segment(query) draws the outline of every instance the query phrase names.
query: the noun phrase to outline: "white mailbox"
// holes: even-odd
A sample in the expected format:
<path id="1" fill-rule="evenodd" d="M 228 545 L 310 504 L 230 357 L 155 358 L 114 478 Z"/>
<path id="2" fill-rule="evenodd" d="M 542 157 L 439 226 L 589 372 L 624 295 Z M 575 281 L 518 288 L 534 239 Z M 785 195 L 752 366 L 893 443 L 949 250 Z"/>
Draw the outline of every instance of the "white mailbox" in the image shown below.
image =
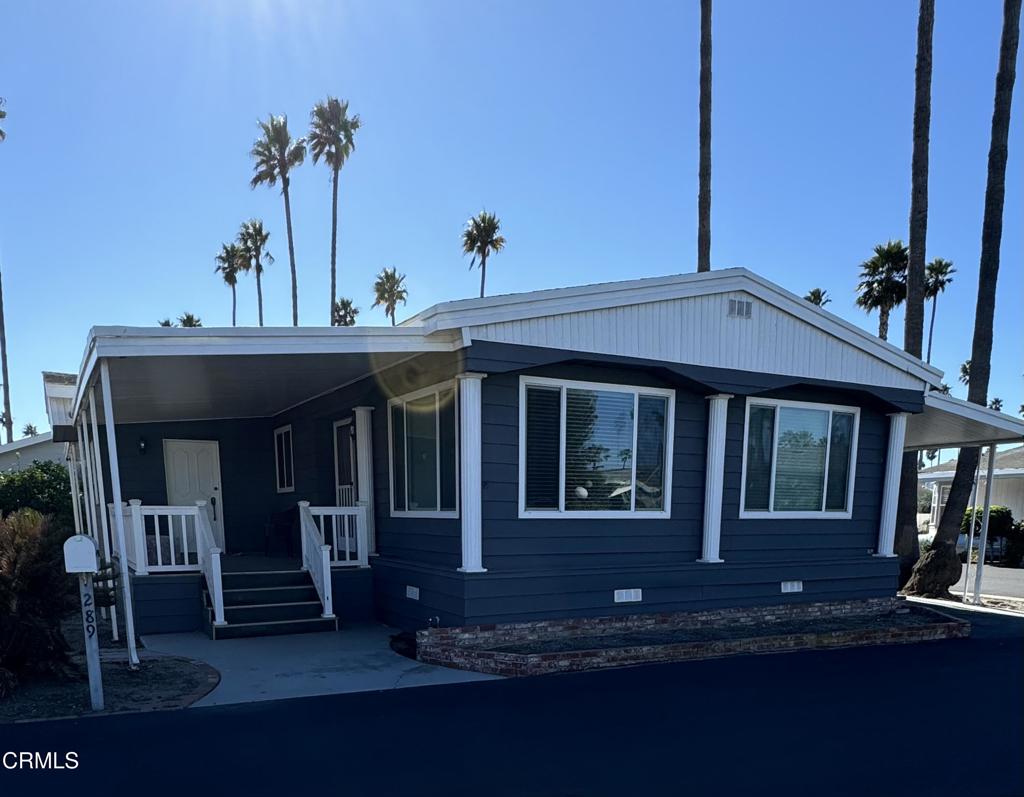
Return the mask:
<path id="1" fill-rule="evenodd" d="M 98 571 L 97 550 L 95 542 L 89 537 L 82 535 L 76 535 L 69 538 L 63 546 L 66 573 L 89 573 L 93 574 Z"/>

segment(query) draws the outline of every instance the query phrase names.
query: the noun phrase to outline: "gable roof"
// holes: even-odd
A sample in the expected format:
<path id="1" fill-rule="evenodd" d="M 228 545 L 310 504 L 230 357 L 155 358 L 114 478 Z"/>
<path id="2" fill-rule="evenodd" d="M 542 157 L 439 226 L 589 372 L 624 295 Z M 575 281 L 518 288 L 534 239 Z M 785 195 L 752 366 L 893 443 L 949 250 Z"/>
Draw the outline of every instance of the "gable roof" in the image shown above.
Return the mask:
<path id="1" fill-rule="evenodd" d="M 429 332 L 513 322 L 545 317 L 734 292 L 746 293 L 874 358 L 932 385 L 939 386 L 942 376 L 941 371 L 853 324 L 813 304 L 745 268 L 732 268 L 707 272 L 595 284 L 440 303 L 416 314 L 402 323 L 403 327 L 420 327 Z"/>

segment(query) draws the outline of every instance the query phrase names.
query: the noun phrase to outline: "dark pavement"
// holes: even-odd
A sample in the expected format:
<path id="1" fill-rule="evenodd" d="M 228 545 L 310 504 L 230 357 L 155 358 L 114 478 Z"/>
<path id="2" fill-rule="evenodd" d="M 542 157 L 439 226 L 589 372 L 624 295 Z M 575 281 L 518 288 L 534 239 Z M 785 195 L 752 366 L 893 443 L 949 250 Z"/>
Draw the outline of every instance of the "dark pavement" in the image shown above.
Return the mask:
<path id="1" fill-rule="evenodd" d="M 65 772 L 0 772 L 0 795 L 42 795 L 73 788 L 76 795 L 411 795 L 647 795 L 760 794 L 955 795 L 1024 795 L 1024 619 L 970 614 L 974 629 L 971 639 L 834 651 L 745 657 L 587 673 L 67 721 L 0 726 L 0 750 L 78 751 L 81 767 Z M 967 705 L 965 687 L 985 698 Z"/>

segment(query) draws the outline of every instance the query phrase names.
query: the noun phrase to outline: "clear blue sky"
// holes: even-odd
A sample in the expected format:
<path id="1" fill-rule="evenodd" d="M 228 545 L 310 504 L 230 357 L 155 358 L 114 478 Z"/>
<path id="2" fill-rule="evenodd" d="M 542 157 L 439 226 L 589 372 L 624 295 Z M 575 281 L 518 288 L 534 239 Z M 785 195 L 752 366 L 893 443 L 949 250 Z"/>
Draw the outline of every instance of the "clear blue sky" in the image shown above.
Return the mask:
<path id="1" fill-rule="evenodd" d="M 14 421 L 45 426 L 40 370 L 78 370 L 88 327 L 97 324 L 149 325 L 188 309 L 210 326 L 230 324 L 230 292 L 213 273 L 213 256 L 245 218 L 263 217 L 277 258 L 263 285 L 269 324 L 290 323 L 289 283 L 282 200 L 276 189 L 249 190 L 250 149 L 261 115 L 286 112 L 296 133 L 305 132 L 311 106 L 329 93 L 348 99 L 364 121 L 355 154 L 341 176 L 339 292 L 356 299 L 362 324 L 384 324 L 383 313 L 370 309 L 372 276 L 392 264 L 408 275 L 409 314 L 440 300 L 473 296 L 479 281 L 458 248 L 463 221 L 484 206 L 500 215 L 509 244 L 488 269 L 489 294 L 692 271 L 696 262 L 698 2 L 252 2 L 166 2 L 7 4 L 0 61 L 0 96 L 7 98 L 7 142 L 0 146 L 0 263 L 4 272 Z M 714 21 L 713 267 L 746 266 L 798 293 L 819 285 L 835 298 L 829 309 L 873 331 L 878 322 L 853 306 L 857 267 L 878 241 L 907 235 L 917 2 L 718 2 Z M 928 256 L 954 260 L 957 281 L 940 300 L 935 361 L 955 386 L 958 364 L 969 357 L 1001 3 L 939 0 L 936 15 Z M 991 391 L 1014 413 L 1024 398 L 1024 278 L 1022 274 L 1022 79 L 1015 100 Z M 308 164 L 293 177 L 293 204 L 302 324 L 326 324 L 329 270 L 330 187 L 328 170 Z M 239 288 L 240 323 L 255 324 L 255 285 L 248 279 Z M 894 343 L 902 338 L 902 313 L 893 318 Z"/>

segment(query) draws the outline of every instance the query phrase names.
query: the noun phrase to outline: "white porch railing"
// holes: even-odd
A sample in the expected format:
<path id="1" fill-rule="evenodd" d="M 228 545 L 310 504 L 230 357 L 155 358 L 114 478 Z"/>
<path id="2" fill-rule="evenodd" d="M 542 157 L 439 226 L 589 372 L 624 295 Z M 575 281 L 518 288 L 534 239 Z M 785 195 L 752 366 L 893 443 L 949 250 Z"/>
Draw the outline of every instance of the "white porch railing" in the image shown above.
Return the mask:
<path id="1" fill-rule="evenodd" d="M 205 501 L 197 501 L 196 507 L 195 522 L 197 549 L 199 564 L 205 577 L 213 604 L 214 612 L 214 625 L 225 625 L 223 589 L 221 570 L 221 550 L 216 544 L 209 515 L 209 510 Z"/>
<path id="2" fill-rule="evenodd" d="M 309 574 L 315 586 L 323 607 L 323 618 L 334 618 L 333 607 L 331 565 L 331 547 L 324 542 L 322 533 L 316 524 L 308 502 L 301 500 L 298 504 L 299 509 L 302 556 L 303 567 Z"/>
<path id="3" fill-rule="evenodd" d="M 341 506 L 337 507 L 309 507 L 311 517 L 320 535 L 321 541 L 331 544 L 331 564 L 336 567 L 347 566 L 368 567 L 368 539 L 366 517 L 367 508 L 363 506 Z"/>
<path id="4" fill-rule="evenodd" d="M 354 485 L 340 485 L 336 487 L 337 493 L 337 505 L 340 507 L 351 507 L 355 505 L 355 494 Z"/>
<path id="5" fill-rule="evenodd" d="M 195 506 L 168 506 L 144 505 L 134 498 L 122 511 L 127 513 L 130 521 L 127 525 L 126 544 L 129 562 L 137 574 L 168 572 L 194 572 L 203 569 L 199 554 L 198 523 L 199 508 Z"/>

